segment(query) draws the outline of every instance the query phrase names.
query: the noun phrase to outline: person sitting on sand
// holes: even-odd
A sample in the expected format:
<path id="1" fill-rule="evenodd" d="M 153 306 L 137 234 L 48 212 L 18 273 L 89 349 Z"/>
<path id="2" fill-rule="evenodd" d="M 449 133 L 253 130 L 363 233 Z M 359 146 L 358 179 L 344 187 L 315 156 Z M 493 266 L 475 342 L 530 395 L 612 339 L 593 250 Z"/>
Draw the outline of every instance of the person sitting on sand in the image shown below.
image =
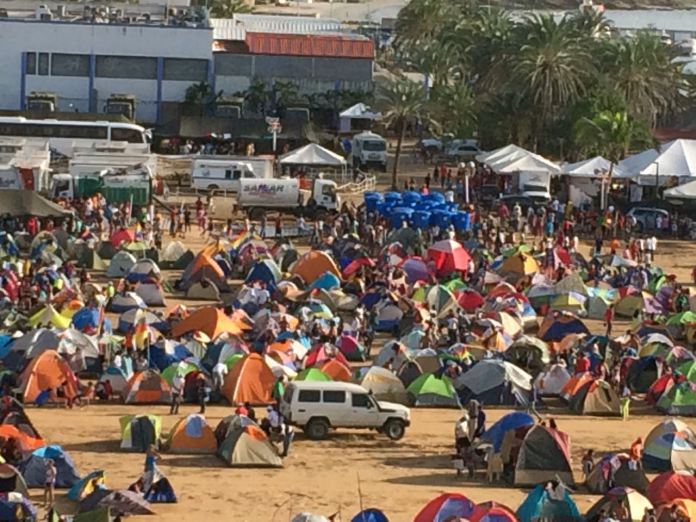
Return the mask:
<path id="1" fill-rule="evenodd" d="M 113 389 L 109 379 L 105 379 L 107 380 L 98 382 L 95 388 L 95 395 L 99 400 L 108 401 L 112 397 L 113 393 Z"/>
<path id="2" fill-rule="evenodd" d="M 584 478 L 586 484 L 589 476 L 592 472 L 595 466 L 594 461 L 593 449 L 588 449 L 586 453 L 582 456 L 582 470 Z"/>

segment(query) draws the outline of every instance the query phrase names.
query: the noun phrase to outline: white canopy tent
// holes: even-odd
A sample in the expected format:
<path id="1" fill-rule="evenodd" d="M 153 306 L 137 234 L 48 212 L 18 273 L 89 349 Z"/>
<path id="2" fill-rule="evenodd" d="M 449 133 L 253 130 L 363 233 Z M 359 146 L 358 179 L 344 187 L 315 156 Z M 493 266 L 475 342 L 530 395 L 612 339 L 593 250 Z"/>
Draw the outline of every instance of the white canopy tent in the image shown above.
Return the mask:
<path id="1" fill-rule="evenodd" d="M 665 198 L 686 199 L 696 199 L 696 180 L 665 190 L 663 194 Z"/>
<path id="2" fill-rule="evenodd" d="M 608 173 L 611 169 L 612 177 L 625 177 L 626 173 L 621 167 L 616 164 L 612 166 L 610 161 L 601 156 L 598 156 L 578 162 L 565 165 L 562 170 L 563 173 L 572 177 L 593 178 L 601 178 L 603 173 Z"/>
<path id="3" fill-rule="evenodd" d="M 544 172 L 557 174 L 561 172 L 560 166 L 536 154 L 530 153 L 531 155 L 524 156 L 503 164 L 493 169 L 500 173 L 527 172 Z"/>
<path id="4" fill-rule="evenodd" d="M 373 121 L 381 119 L 381 113 L 375 112 L 369 107 L 363 103 L 358 103 L 339 113 L 339 132 L 349 132 L 352 130 L 353 120 L 364 120 Z"/>
<path id="5" fill-rule="evenodd" d="M 619 163 L 620 168 L 627 173 L 628 177 L 635 180 L 638 184 L 650 186 L 655 184 L 664 185 L 671 177 L 676 177 L 683 181 L 696 177 L 696 140 L 679 139 L 661 145 L 659 150 L 650 149 L 629 157 Z"/>
<path id="6" fill-rule="evenodd" d="M 281 168 L 294 166 L 303 167 L 310 170 L 318 170 L 323 168 L 327 168 L 340 171 L 342 178 L 345 176 L 347 169 L 347 161 L 341 156 L 315 143 L 310 143 L 298 149 L 289 152 L 279 157 L 279 163 Z"/>
<path id="7" fill-rule="evenodd" d="M 521 155 L 528 154 L 532 154 L 531 152 L 516 145 L 511 144 L 501 148 L 479 154 L 476 156 L 476 160 L 482 163 L 490 164 L 495 162 L 514 153 Z"/>

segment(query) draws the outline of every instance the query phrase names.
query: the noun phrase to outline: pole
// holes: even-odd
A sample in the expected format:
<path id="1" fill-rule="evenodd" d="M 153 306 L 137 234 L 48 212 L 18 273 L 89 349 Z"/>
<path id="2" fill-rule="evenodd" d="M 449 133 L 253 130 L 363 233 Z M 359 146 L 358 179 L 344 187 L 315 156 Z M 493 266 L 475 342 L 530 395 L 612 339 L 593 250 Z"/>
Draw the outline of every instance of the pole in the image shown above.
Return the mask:
<path id="1" fill-rule="evenodd" d="M 465 201 L 468 205 L 470 203 L 469 186 L 469 175 L 470 174 L 466 173 L 464 183 L 465 181 Z"/>
<path id="2" fill-rule="evenodd" d="M 655 173 L 656 171 L 655 180 L 655 187 L 656 193 L 655 198 L 659 200 L 659 163 L 655 161 Z"/>
<path id="3" fill-rule="evenodd" d="M 276 153 L 277 139 L 277 130 L 274 128 L 272 133 L 273 139 L 272 145 L 274 154 Z"/>

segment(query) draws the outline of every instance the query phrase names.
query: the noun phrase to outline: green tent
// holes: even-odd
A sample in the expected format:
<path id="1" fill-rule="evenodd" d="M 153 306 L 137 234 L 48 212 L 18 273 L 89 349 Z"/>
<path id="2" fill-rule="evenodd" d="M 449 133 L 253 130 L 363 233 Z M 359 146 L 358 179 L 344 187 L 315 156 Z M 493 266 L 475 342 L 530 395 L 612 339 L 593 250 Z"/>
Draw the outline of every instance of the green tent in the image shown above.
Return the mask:
<path id="1" fill-rule="evenodd" d="M 657 408 L 667 414 L 672 415 L 688 415 L 692 416 L 696 415 L 696 392 L 693 382 L 686 381 L 673 386 L 662 395 L 657 404 Z"/>
<path id="2" fill-rule="evenodd" d="M 467 284 L 459 278 L 456 278 L 451 280 L 444 284 L 445 287 L 452 292 L 455 292 L 459 290 L 465 289 L 467 288 Z"/>
<path id="3" fill-rule="evenodd" d="M 195 364 L 187 362 L 181 362 L 173 363 L 165 369 L 162 373 L 162 377 L 171 385 L 172 385 L 173 378 L 177 375 L 184 377 L 190 373 L 199 369 Z"/>
<path id="4" fill-rule="evenodd" d="M 686 380 L 690 382 L 696 384 L 696 361 L 692 360 L 683 363 L 676 368 L 676 371 L 685 376 Z"/>
<path id="5" fill-rule="evenodd" d="M 332 381 L 331 377 L 330 377 L 318 368 L 311 367 L 303 370 L 297 375 L 296 380 L 303 381 L 323 382 Z"/>
<path id="6" fill-rule="evenodd" d="M 458 307 L 457 301 L 452 292 L 446 287 L 442 285 L 436 285 L 429 289 L 426 295 L 426 302 L 429 308 L 435 311 L 437 317 L 441 319 L 447 316 L 450 311 L 455 311 Z"/>
<path id="7" fill-rule="evenodd" d="M 432 373 L 425 373 L 420 376 L 409 385 L 407 389 L 412 406 L 454 407 L 460 406 L 457 394 L 452 382 L 448 377 L 444 376 L 440 378 Z"/>
<path id="8" fill-rule="evenodd" d="M 669 318 L 666 323 L 668 325 L 684 325 L 692 323 L 696 323 L 696 313 L 689 311 L 685 311 L 674 315 Z"/>
<path id="9" fill-rule="evenodd" d="M 94 510 L 82 513 L 79 513 L 74 516 L 72 520 L 75 522 L 110 522 L 112 519 L 109 507 L 101 507 Z"/>
<path id="10" fill-rule="evenodd" d="M 236 353 L 228 357 L 223 361 L 229 370 L 239 361 L 244 358 L 243 354 Z"/>

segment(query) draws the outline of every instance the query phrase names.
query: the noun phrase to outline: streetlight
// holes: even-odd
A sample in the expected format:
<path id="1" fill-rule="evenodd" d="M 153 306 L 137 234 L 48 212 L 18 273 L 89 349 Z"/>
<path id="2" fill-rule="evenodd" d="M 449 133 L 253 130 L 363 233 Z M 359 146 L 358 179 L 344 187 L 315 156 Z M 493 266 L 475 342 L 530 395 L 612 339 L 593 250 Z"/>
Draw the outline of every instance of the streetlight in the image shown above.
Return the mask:
<path id="1" fill-rule="evenodd" d="M 651 164 L 655 166 L 655 181 L 656 199 L 659 199 L 659 164 L 656 160 Z"/>

